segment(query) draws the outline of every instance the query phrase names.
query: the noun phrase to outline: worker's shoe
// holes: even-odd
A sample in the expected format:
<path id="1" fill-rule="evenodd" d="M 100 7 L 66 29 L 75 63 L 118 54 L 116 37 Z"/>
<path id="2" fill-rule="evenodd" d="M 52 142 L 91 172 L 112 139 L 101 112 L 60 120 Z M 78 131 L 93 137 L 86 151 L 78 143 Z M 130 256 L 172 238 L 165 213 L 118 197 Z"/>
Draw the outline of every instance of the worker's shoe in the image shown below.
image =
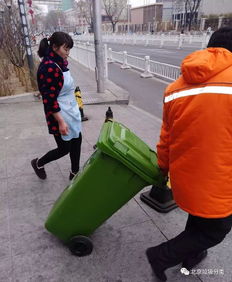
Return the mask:
<path id="1" fill-rule="evenodd" d="M 193 257 L 188 258 L 184 261 L 183 262 L 182 267 L 186 268 L 187 270 L 191 270 L 192 268 L 198 264 L 206 257 L 208 252 L 206 251 L 208 250 L 204 250 L 204 251 L 200 253 Z"/>
<path id="2" fill-rule="evenodd" d="M 32 167 L 34 170 L 36 174 L 39 178 L 44 180 L 44 179 L 48 178 L 47 177 L 44 167 L 39 167 L 38 164 L 38 158 L 34 159 L 31 162 Z"/>
<path id="3" fill-rule="evenodd" d="M 87 116 L 83 116 L 81 119 L 82 123 L 83 121 L 87 121 L 88 119 L 88 117 Z"/>
<path id="4" fill-rule="evenodd" d="M 155 251 L 156 247 L 151 247 L 146 250 L 146 255 L 149 262 L 154 273 L 156 277 L 160 279 L 160 281 L 166 281 L 167 279 L 167 277 L 164 272 L 166 268 L 162 267 L 162 266 L 159 261 L 157 257 L 156 259 Z"/>

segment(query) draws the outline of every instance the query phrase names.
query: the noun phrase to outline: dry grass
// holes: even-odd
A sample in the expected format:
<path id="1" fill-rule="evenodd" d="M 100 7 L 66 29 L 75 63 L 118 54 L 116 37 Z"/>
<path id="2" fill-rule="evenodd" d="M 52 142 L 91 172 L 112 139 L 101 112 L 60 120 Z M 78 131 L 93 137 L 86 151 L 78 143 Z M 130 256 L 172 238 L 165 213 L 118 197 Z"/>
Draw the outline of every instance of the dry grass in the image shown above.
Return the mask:
<path id="1" fill-rule="evenodd" d="M 26 64 L 24 67 L 17 67 L 12 64 L 6 57 L 2 51 L 0 49 L 0 96 L 6 96 L 13 95 L 21 93 L 35 91 L 37 90 L 37 86 L 35 78 L 35 73 L 33 79 L 31 79 L 28 67 Z M 36 70 L 37 68 L 37 62 L 35 68 Z"/>

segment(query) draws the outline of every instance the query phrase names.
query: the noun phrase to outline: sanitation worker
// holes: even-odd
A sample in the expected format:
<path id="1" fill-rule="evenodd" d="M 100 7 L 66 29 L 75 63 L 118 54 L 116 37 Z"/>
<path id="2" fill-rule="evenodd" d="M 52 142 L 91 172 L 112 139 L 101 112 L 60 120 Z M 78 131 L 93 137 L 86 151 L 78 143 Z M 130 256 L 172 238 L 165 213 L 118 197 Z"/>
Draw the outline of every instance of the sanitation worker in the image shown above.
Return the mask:
<path id="1" fill-rule="evenodd" d="M 179 207 L 188 213 L 188 217 L 185 230 L 174 238 L 157 246 L 147 249 L 146 255 L 154 273 L 162 282 L 167 280 L 165 269 L 180 264 L 189 271 L 206 257 L 208 249 L 222 242 L 231 229 L 232 223 L 232 28 L 225 27 L 219 29 L 212 34 L 206 49 L 193 52 L 184 59 L 181 65 L 181 76 L 173 83 L 168 86 L 164 95 L 163 120 L 159 142 L 157 146 L 158 163 L 165 176 L 169 172 L 175 201 Z"/>
<path id="2" fill-rule="evenodd" d="M 47 178 L 47 175 L 44 166 L 45 165 L 62 157 L 68 154 L 70 155 L 71 169 L 68 179 L 72 180 L 79 170 L 82 138 L 81 129 L 81 115 L 74 94 L 74 90 L 75 88 L 73 79 L 69 70 L 67 67 L 67 60 L 70 50 L 73 46 L 73 40 L 67 33 L 61 32 L 54 32 L 50 38 L 43 38 L 40 43 L 38 53 L 39 57 L 43 58 L 38 68 L 37 77 L 38 87 L 42 97 L 45 116 L 49 133 L 52 134 L 57 145 L 57 147 L 49 151 L 42 156 L 36 158 L 31 161 L 32 168 L 38 177 L 43 180 Z"/>

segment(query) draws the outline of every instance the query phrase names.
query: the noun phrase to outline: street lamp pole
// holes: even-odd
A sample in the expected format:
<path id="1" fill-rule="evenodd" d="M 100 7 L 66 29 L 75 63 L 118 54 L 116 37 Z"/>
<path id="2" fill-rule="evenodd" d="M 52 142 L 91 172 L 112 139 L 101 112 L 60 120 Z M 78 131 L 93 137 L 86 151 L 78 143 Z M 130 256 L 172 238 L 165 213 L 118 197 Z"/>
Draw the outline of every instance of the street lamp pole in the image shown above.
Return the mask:
<path id="1" fill-rule="evenodd" d="M 26 15 L 25 9 L 24 0 L 18 0 L 19 11 L 22 25 L 22 30 L 23 32 L 25 45 L 27 57 L 28 65 L 30 71 L 31 79 L 33 78 L 34 74 L 33 69 L 34 71 L 34 65 L 32 53 L 31 45 L 29 37 L 28 25 Z"/>
<path id="2" fill-rule="evenodd" d="M 102 13 L 101 6 L 101 0 L 96 0 L 94 1 L 93 2 L 93 15 L 94 35 L 95 53 L 96 65 L 95 70 L 97 85 L 97 92 L 100 93 L 104 93 L 105 91 L 105 83 L 104 68 L 104 64 L 103 47 L 102 40 L 101 25 L 102 21 L 101 17 Z"/>

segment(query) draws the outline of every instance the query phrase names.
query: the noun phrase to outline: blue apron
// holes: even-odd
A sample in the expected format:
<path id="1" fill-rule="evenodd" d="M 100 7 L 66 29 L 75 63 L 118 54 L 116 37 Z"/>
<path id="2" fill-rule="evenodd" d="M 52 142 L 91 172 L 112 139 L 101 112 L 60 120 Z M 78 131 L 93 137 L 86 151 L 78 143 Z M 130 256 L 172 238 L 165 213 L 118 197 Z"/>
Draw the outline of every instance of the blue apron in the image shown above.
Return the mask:
<path id="1" fill-rule="evenodd" d="M 68 141 L 74 138 L 78 138 L 81 131 L 81 115 L 75 98 L 74 93 L 75 88 L 73 79 L 69 71 L 66 72 L 63 72 L 64 80 L 63 86 L 59 94 L 57 99 L 61 110 L 60 112 L 63 118 L 68 126 L 68 135 L 61 135 L 61 136 L 64 141 Z"/>

